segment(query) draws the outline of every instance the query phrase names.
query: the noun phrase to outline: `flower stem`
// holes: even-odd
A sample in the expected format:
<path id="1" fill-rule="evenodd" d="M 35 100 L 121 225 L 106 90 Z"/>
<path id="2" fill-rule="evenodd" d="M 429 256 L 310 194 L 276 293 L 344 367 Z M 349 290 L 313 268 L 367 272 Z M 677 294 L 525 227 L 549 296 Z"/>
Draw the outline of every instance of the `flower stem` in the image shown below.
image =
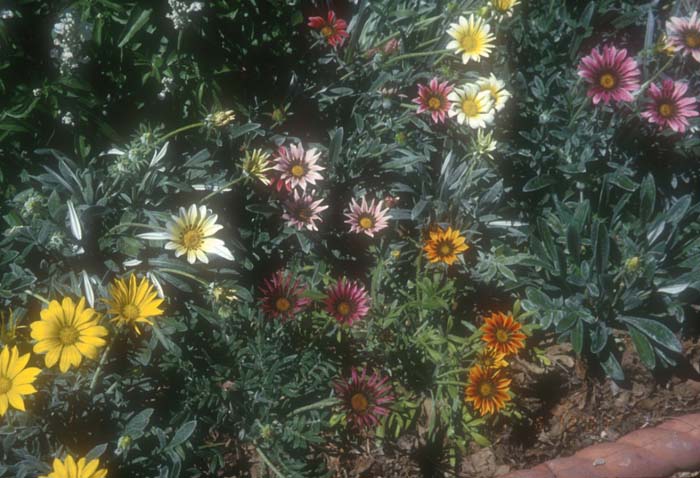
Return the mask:
<path id="1" fill-rule="evenodd" d="M 92 393 L 96 386 L 99 377 L 102 371 L 108 355 L 111 350 L 111 348 L 114 338 L 113 338 L 107 346 L 102 355 L 95 371 L 91 380 L 89 389 Z"/>
<path id="2" fill-rule="evenodd" d="M 440 54 L 444 54 L 450 51 L 443 49 L 441 50 L 436 50 L 423 52 L 419 52 L 409 53 L 397 56 L 392 58 L 384 64 L 387 66 L 397 62 L 401 60 L 420 57 Z"/>
<path id="3" fill-rule="evenodd" d="M 183 271 L 175 269 L 167 268 L 160 268 L 157 270 L 164 272 L 168 272 L 185 277 L 186 277 L 195 281 L 208 288 L 209 284 L 201 279 L 200 279 L 193 275 Z"/>
<path id="4" fill-rule="evenodd" d="M 159 144 L 178 134 L 188 130 L 205 126 L 206 122 L 199 122 L 184 126 L 172 131 L 159 139 L 155 144 Z"/>
<path id="5" fill-rule="evenodd" d="M 277 469 L 259 447 L 256 447 L 256 451 L 257 451 L 260 457 L 267 467 L 279 478 L 286 478 L 284 474 Z"/>
<path id="6" fill-rule="evenodd" d="M 642 85 L 639 90 L 640 94 L 643 91 L 654 81 L 670 66 L 674 59 L 673 55 L 662 67 L 658 70 L 644 83 Z"/>
<path id="7" fill-rule="evenodd" d="M 321 409 L 336 405 L 341 403 L 341 401 L 334 397 L 330 397 L 311 404 L 309 405 L 303 406 L 292 411 L 289 416 L 291 416 L 307 411 L 317 409 Z"/>
<path id="8" fill-rule="evenodd" d="M 49 304 L 49 300 L 42 296 L 27 289 L 27 290 L 23 291 L 27 294 L 30 295 L 44 303 L 48 305 Z"/>
<path id="9" fill-rule="evenodd" d="M 106 233 L 107 235 L 111 234 L 117 230 L 121 228 L 130 227 L 138 227 L 162 231 L 167 232 L 167 228 L 159 226 L 140 223 L 122 223 L 113 227 Z"/>
<path id="10" fill-rule="evenodd" d="M 203 203 L 206 202 L 213 197 L 218 194 L 222 192 L 226 189 L 236 184 L 245 178 L 242 174 L 241 176 L 219 188 L 217 190 L 213 191 L 203 198 L 202 201 Z"/>

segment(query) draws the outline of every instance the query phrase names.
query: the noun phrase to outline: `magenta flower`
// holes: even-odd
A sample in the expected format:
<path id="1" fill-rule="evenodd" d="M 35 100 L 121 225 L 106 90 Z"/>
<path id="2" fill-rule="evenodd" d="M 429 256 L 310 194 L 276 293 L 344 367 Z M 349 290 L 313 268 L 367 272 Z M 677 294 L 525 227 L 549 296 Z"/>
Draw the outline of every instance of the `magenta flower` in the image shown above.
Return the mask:
<path id="1" fill-rule="evenodd" d="M 672 49 L 685 55 L 690 55 L 698 62 L 700 62 L 700 18 L 697 11 L 689 17 L 672 17 L 666 23 L 666 31 L 668 39 L 668 44 Z"/>
<path id="2" fill-rule="evenodd" d="M 363 196 L 361 205 L 353 198 L 349 206 L 349 211 L 344 213 L 347 218 L 345 223 L 350 225 L 350 232 L 364 233 L 373 238 L 375 233 L 388 226 L 388 219 L 392 218 L 388 214 L 389 208 L 383 209 L 383 200 L 375 201 L 374 199 L 368 204 Z"/>
<path id="3" fill-rule="evenodd" d="M 321 205 L 323 199 L 315 200 L 311 194 L 304 193 L 300 196 L 298 190 L 294 190 L 293 197 L 288 199 L 285 203 L 285 211 L 282 218 L 286 220 L 288 226 L 294 227 L 299 230 L 303 229 L 312 230 L 318 230 L 315 221 L 321 221 L 319 213 L 329 207 L 325 205 Z"/>
<path id="4" fill-rule="evenodd" d="M 269 279 L 265 279 L 260 291 L 263 295 L 261 302 L 262 308 L 265 314 L 273 318 L 279 318 L 285 321 L 291 318 L 298 313 L 311 302 L 310 298 L 301 297 L 307 288 L 301 285 L 299 279 L 292 281 L 292 275 L 278 271 Z"/>
<path id="5" fill-rule="evenodd" d="M 334 47 L 342 44 L 349 35 L 346 30 L 347 28 L 347 22 L 344 20 L 336 18 L 335 12 L 331 10 L 328 13 L 327 19 L 320 16 L 308 17 L 308 26 L 319 31 L 329 44 Z"/>
<path id="6" fill-rule="evenodd" d="M 369 298 L 366 289 L 360 284 L 342 279 L 328 289 L 325 302 L 327 312 L 335 318 L 339 323 L 351 326 L 356 321 L 366 316 L 369 310 Z"/>
<path id="7" fill-rule="evenodd" d="M 446 81 L 439 84 L 436 76 L 430 82 L 428 86 L 422 84 L 418 84 L 418 96 L 411 101 L 419 105 L 417 112 L 419 114 L 429 110 L 434 123 L 444 123 L 446 114 L 450 107 L 450 103 L 446 97 L 454 88 Z"/>
<path id="8" fill-rule="evenodd" d="M 687 84 L 667 79 L 662 82 L 661 89 L 655 84 L 651 84 L 647 93 L 651 100 L 648 104 L 646 110 L 641 113 L 642 117 L 647 118 L 650 123 L 654 124 L 658 124 L 661 130 L 668 125 L 674 132 L 683 133 L 689 125 L 688 118 L 697 117 L 699 114 L 697 107 L 697 98 L 690 96 L 684 96 L 688 89 Z"/>
<path id="9" fill-rule="evenodd" d="M 612 46 L 604 46 L 601 54 L 596 47 L 588 56 L 582 58 L 579 67 L 578 73 L 585 81 L 591 85 L 587 94 L 591 97 L 594 104 L 598 104 L 601 100 L 607 105 L 611 100 L 616 102 L 623 101 L 630 102 L 634 99 L 632 94 L 640 88 L 640 71 L 635 60 L 627 54 L 627 50 L 623 49 L 619 50 Z"/>
<path id="10" fill-rule="evenodd" d="M 367 376 L 367 369 L 363 368 L 360 376 L 354 368 L 349 379 L 342 379 L 335 383 L 334 386 L 337 396 L 342 400 L 348 422 L 357 430 L 367 429 L 378 425 L 380 416 L 388 416 L 389 410 L 385 407 L 392 402 L 393 398 L 390 394 L 391 388 L 386 383 L 388 378 L 383 378 L 375 372 L 371 376 Z"/>
<path id="11" fill-rule="evenodd" d="M 313 148 L 305 151 L 302 145 L 296 145 L 292 144 L 289 148 L 284 147 L 280 147 L 278 151 L 279 156 L 275 159 L 276 164 L 272 169 L 280 172 L 280 179 L 285 182 L 291 189 L 299 186 L 302 190 L 306 189 L 307 184 L 315 185 L 317 180 L 321 180 L 322 176 L 317 172 L 325 169 L 316 164 L 320 156 L 320 152 Z"/>

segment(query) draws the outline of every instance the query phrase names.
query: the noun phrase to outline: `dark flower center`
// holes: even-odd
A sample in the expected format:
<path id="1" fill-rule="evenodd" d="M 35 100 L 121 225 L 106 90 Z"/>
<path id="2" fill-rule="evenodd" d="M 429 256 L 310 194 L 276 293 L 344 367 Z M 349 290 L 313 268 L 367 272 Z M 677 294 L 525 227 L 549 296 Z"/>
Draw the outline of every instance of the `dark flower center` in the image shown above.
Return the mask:
<path id="1" fill-rule="evenodd" d="M 495 388 L 491 382 L 485 381 L 480 384 L 478 390 L 479 390 L 479 394 L 483 397 L 489 397 L 493 395 L 494 393 Z"/>
<path id="2" fill-rule="evenodd" d="M 368 410 L 369 406 L 369 402 L 365 394 L 360 392 L 354 394 L 351 398 L 351 407 L 356 413 L 363 414 Z"/>
<path id="3" fill-rule="evenodd" d="M 297 164 L 293 165 L 290 171 L 292 175 L 293 176 L 297 178 L 303 177 L 305 173 L 305 168 L 300 164 Z"/>
<path id="4" fill-rule="evenodd" d="M 305 222 L 308 222 L 309 220 L 313 215 L 313 213 L 310 208 L 306 207 L 303 207 L 297 210 L 297 218 Z"/>
<path id="5" fill-rule="evenodd" d="M 339 314 L 343 316 L 347 316 L 351 311 L 351 307 L 349 303 L 345 301 L 342 301 L 337 304 L 336 309 L 336 310 Z"/>
<path id="6" fill-rule="evenodd" d="M 617 83 L 617 81 L 615 77 L 612 73 L 605 73 L 600 76 L 599 81 L 600 86 L 601 86 L 606 89 L 611 89 L 615 87 Z"/>
<path id="7" fill-rule="evenodd" d="M 700 47 L 700 32 L 691 31 L 686 34 L 685 38 L 685 42 L 688 47 L 692 49 L 694 49 Z"/>
<path id="8" fill-rule="evenodd" d="M 670 103 L 666 102 L 659 104 L 658 109 L 659 114 L 664 118 L 668 118 L 674 115 L 675 111 L 674 105 Z"/>
<path id="9" fill-rule="evenodd" d="M 374 222 L 372 217 L 366 216 L 362 216 L 359 220 L 358 222 L 360 227 L 364 229 L 369 229 L 373 227 L 374 226 Z"/>
<path id="10" fill-rule="evenodd" d="M 432 110 L 440 110 L 442 106 L 442 102 L 440 98 L 436 96 L 433 96 L 429 98 L 428 103 L 428 108 Z"/>
<path id="11" fill-rule="evenodd" d="M 504 329 L 498 329 L 495 334 L 496 340 L 500 343 L 506 343 L 508 342 L 510 337 L 508 332 Z"/>
<path id="12" fill-rule="evenodd" d="M 452 254 L 453 253 L 453 249 L 452 245 L 448 242 L 442 242 L 438 247 L 438 253 L 442 256 L 448 256 Z"/>
<path id="13" fill-rule="evenodd" d="M 325 25 L 320 31 L 322 35 L 326 38 L 327 38 L 333 35 L 335 32 L 334 28 L 329 25 Z"/>
<path id="14" fill-rule="evenodd" d="M 276 309 L 280 312 L 285 312 L 289 310 L 291 306 L 291 304 L 290 300 L 285 297 L 280 297 L 276 300 L 275 305 Z"/>

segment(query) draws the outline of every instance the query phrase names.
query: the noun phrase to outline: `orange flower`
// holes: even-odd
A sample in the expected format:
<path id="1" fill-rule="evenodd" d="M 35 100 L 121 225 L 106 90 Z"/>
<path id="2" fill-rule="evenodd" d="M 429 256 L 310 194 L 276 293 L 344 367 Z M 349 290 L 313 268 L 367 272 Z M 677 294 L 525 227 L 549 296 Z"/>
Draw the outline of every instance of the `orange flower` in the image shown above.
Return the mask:
<path id="1" fill-rule="evenodd" d="M 437 228 L 430 231 L 430 237 L 426 242 L 423 248 L 427 255 L 427 257 L 432 263 L 439 262 L 443 262 L 449 265 L 453 264 L 457 258 L 457 254 L 461 253 L 469 249 L 469 245 L 465 244 L 465 239 L 457 229 L 453 231 L 450 226 L 446 231 L 441 228 Z"/>
<path id="2" fill-rule="evenodd" d="M 483 416 L 487 414 L 493 414 L 505 407 L 507 402 L 511 399 L 509 391 L 511 380 L 506 378 L 501 374 L 501 370 L 490 368 L 485 368 L 479 365 L 475 365 L 469 372 L 469 383 L 465 390 L 465 401 L 473 403 L 474 408 Z"/>
<path id="3" fill-rule="evenodd" d="M 507 367 L 509 363 L 505 361 L 505 354 L 492 347 L 487 346 L 482 349 L 477 355 L 476 362 L 484 368 L 493 368 L 497 369 Z"/>
<path id="4" fill-rule="evenodd" d="M 520 349 L 524 348 L 524 341 L 527 337 L 520 330 L 522 326 L 510 314 L 506 315 L 500 312 L 495 312 L 489 317 L 485 319 L 485 323 L 481 328 L 483 335 L 482 339 L 486 342 L 487 346 L 491 347 L 506 355 L 516 354 Z"/>

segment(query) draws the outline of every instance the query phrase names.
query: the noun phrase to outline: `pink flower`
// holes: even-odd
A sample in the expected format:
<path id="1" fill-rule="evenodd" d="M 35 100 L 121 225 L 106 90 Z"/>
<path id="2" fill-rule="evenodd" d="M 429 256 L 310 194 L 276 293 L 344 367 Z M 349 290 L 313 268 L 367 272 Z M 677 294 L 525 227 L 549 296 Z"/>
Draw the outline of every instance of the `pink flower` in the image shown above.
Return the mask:
<path id="1" fill-rule="evenodd" d="M 303 190 L 306 189 L 307 184 L 315 185 L 317 181 L 324 178 L 317 172 L 326 169 L 316 164 L 320 156 L 320 152 L 313 148 L 310 149 L 305 152 L 302 145 L 296 145 L 292 144 L 289 148 L 283 147 L 279 147 L 278 152 L 279 156 L 275 159 L 276 163 L 272 169 L 280 172 L 280 179 L 288 184 L 292 188 L 299 187 Z M 278 191 L 281 186 L 278 184 Z"/>
<path id="2" fill-rule="evenodd" d="M 366 316 L 369 310 L 369 298 L 366 289 L 361 285 L 356 282 L 352 282 L 342 279 L 328 289 L 325 302 L 327 312 L 334 317 L 339 323 L 351 326 L 356 321 Z"/>
<path id="3" fill-rule="evenodd" d="M 666 31 L 668 39 L 668 45 L 675 51 L 681 52 L 684 55 L 690 55 L 698 62 L 700 62 L 700 18 L 697 11 L 689 17 L 672 17 L 666 23 Z"/>
<path id="4" fill-rule="evenodd" d="M 334 47 L 340 45 L 344 42 L 344 39 L 350 37 L 346 30 L 347 24 L 345 20 L 337 19 L 334 11 L 329 10 L 327 20 L 319 16 L 309 17 L 308 22 L 308 26 L 320 31 L 321 35 L 325 38 L 330 45 Z"/>
<path id="5" fill-rule="evenodd" d="M 371 376 L 367 376 L 367 369 L 363 368 L 360 376 L 354 368 L 349 379 L 342 379 L 335 383 L 334 386 L 337 396 L 342 400 L 348 422 L 357 430 L 367 429 L 378 425 L 380 416 L 388 416 L 389 410 L 385 407 L 392 402 L 394 397 L 390 395 L 391 387 L 384 384 L 388 381 L 375 372 Z"/>
<path id="6" fill-rule="evenodd" d="M 311 299 L 300 296 L 305 292 L 306 288 L 301 285 L 298 278 L 292 282 L 292 275 L 278 271 L 269 279 L 264 279 L 264 285 L 259 288 L 264 297 L 261 300 L 262 310 L 270 317 L 275 318 L 279 318 L 285 321 L 291 318 L 298 313 L 311 302 Z"/>
<path id="7" fill-rule="evenodd" d="M 450 103 L 446 97 L 454 88 L 446 81 L 442 83 L 438 83 L 437 76 L 430 81 L 428 86 L 422 84 L 418 84 L 418 96 L 411 101 L 419 105 L 417 112 L 419 114 L 429 110 L 434 123 L 444 123 L 446 114 L 450 107 Z"/>
<path id="8" fill-rule="evenodd" d="M 587 93 L 592 99 L 594 104 L 598 104 L 601 100 L 607 105 L 611 100 L 616 102 L 623 101 L 630 102 L 634 99 L 632 94 L 640 88 L 640 71 L 636 62 L 633 58 L 629 57 L 625 49 L 619 50 L 612 46 L 604 46 L 601 54 L 597 48 L 592 50 L 590 55 L 582 58 L 579 67 L 578 74 L 591 85 Z"/>
<path id="9" fill-rule="evenodd" d="M 298 190 L 294 190 L 293 197 L 288 199 L 285 203 L 285 211 L 282 218 L 286 220 L 288 225 L 299 230 L 303 229 L 314 230 L 318 230 L 315 221 L 321 221 L 319 213 L 329 207 L 325 205 L 321 206 L 322 199 L 316 200 L 309 194 L 304 193 L 300 196 Z"/>
<path id="10" fill-rule="evenodd" d="M 660 129 L 662 129 L 667 126 L 676 132 L 683 133 L 689 125 L 688 118 L 698 116 L 697 101 L 695 97 L 689 96 L 684 96 L 688 89 L 687 84 L 667 79 L 662 82 L 661 89 L 655 84 L 651 84 L 647 94 L 651 100 L 648 104 L 646 110 L 641 113 L 642 117 L 647 118 L 650 123 L 654 124 L 658 124 Z"/>
<path id="11" fill-rule="evenodd" d="M 349 207 L 349 212 L 344 213 L 347 218 L 345 223 L 350 225 L 350 232 L 364 233 L 373 238 L 375 233 L 389 226 L 387 221 L 392 217 L 387 214 L 389 209 L 382 209 L 383 205 L 383 201 L 379 200 L 376 203 L 374 199 L 368 204 L 363 196 L 361 205 L 353 198 Z"/>

